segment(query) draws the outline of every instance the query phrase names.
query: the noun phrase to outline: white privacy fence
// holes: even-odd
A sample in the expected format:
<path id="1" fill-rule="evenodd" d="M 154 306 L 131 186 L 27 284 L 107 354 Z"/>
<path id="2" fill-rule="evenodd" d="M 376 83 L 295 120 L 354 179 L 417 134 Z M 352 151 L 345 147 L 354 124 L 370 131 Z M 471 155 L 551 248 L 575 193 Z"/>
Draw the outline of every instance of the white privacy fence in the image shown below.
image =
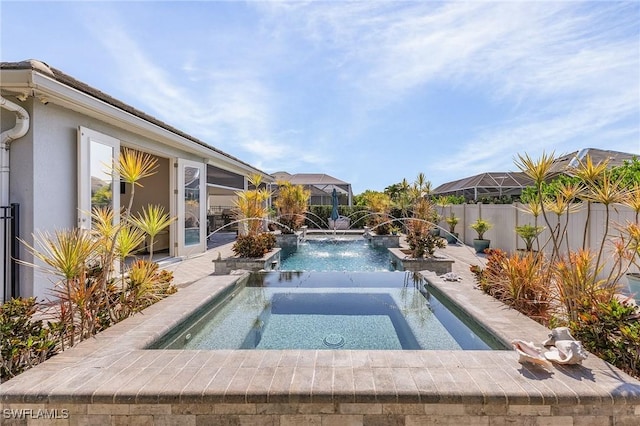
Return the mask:
<path id="1" fill-rule="evenodd" d="M 521 210 L 524 206 L 518 202 L 510 205 L 476 204 L 455 205 L 444 207 L 438 207 L 438 212 L 445 217 L 450 215 L 451 210 L 460 220 L 455 229 L 460 238 L 465 244 L 472 245 L 478 233 L 469 227 L 479 217 L 491 223 L 493 227 L 484 234 L 484 238 L 491 240 L 491 248 L 499 248 L 509 253 L 525 248 L 524 241 L 516 234 L 515 227 L 527 224 L 536 225 L 535 221 L 532 215 Z M 603 274 L 607 274 L 612 266 L 612 243 L 618 233 L 616 226 L 635 221 L 635 213 L 628 207 L 618 205 L 610 207 L 604 258 L 608 259 Z M 589 227 L 587 231 L 586 247 L 597 253 L 606 231 L 606 207 L 601 204 L 591 204 L 590 209 L 591 213 Z M 568 239 L 571 250 L 581 249 L 587 215 L 587 203 L 576 205 L 581 207 L 579 211 L 569 214 L 567 230 Z M 542 214 L 537 221 L 537 225 L 546 227 L 538 240 L 542 245 L 549 240 L 550 234 Z M 553 228 L 558 222 L 557 216 L 553 213 L 547 212 L 547 216 Z M 553 247 L 551 242 L 543 249 L 547 253 L 551 253 Z M 564 215 L 560 218 L 561 226 L 565 225 L 568 216 Z M 448 230 L 448 226 L 444 219 L 439 225 L 443 228 Z M 566 242 L 560 248 L 566 252 Z M 638 272 L 636 268 L 630 272 Z M 534 242 L 534 249 L 538 248 Z"/>

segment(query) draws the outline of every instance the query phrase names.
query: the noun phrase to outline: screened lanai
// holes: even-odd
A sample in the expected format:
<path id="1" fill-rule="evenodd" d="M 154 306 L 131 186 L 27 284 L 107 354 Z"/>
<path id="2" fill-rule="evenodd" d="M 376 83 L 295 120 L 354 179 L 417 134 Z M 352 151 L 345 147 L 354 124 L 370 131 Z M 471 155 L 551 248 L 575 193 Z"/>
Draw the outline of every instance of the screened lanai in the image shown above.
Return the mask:
<path id="1" fill-rule="evenodd" d="M 505 196 L 516 198 L 520 196 L 524 188 L 532 185 L 532 180 L 523 173 L 519 172 L 488 172 L 446 183 L 439 186 L 433 190 L 433 194 L 439 196 L 453 195 L 458 196 L 464 196 L 466 200 L 472 200 L 477 201 L 485 197 L 498 198 Z"/>
<path id="2" fill-rule="evenodd" d="M 338 195 L 338 201 L 340 205 L 352 205 L 352 200 L 353 196 L 350 184 L 326 174 L 306 173 L 290 174 L 286 172 L 278 172 L 271 174 L 276 181 L 287 181 L 294 185 L 301 185 L 311 191 L 310 205 L 331 205 L 332 201 L 332 193 L 335 188 Z M 277 188 L 274 188 L 274 199 L 277 199 Z"/>
<path id="3" fill-rule="evenodd" d="M 532 186 L 532 180 L 521 172 L 488 172 L 442 184 L 431 192 L 437 196 L 444 196 L 449 195 L 464 196 L 467 201 L 476 201 L 486 198 L 500 198 L 507 195 L 513 198 L 519 198 L 524 187 Z M 591 148 L 587 148 L 557 157 L 554 161 L 549 174 L 548 181 L 560 174 L 572 175 L 575 168 L 589 156 L 595 165 L 596 164 L 606 161 L 609 168 L 622 165 L 626 161 L 631 161 L 637 154 Z"/>

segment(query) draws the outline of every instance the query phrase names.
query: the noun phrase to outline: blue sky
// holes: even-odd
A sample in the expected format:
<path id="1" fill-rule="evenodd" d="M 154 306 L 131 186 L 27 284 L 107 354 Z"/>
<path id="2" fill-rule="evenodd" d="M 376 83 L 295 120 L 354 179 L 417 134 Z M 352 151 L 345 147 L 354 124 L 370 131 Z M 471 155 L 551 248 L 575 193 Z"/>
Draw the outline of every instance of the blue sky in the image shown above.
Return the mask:
<path id="1" fill-rule="evenodd" d="M 436 2 L 373 1 L 359 2 L 212 2 L 15 2 L 3 0 L 0 4 L 2 62 L 36 58 L 267 172 L 324 173 L 352 183 L 355 194 L 368 189 L 380 190 L 405 178 L 412 182 L 420 171 L 435 185 L 486 171 L 516 170 L 513 161 L 519 152 L 538 157 L 542 152 L 562 154 L 588 147 L 640 153 L 640 1 Z"/>

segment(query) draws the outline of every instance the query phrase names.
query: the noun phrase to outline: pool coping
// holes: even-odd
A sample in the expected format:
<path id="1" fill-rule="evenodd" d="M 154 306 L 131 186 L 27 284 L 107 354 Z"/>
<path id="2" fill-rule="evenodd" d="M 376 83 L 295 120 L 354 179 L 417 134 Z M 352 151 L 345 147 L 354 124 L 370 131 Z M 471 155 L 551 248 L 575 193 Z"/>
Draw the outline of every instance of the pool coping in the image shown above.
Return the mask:
<path id="1" fill-rule="evenodd" d="M 640 382 L 591 354 L 581 366 L 555 366 L 551 372 L 529 364 L 520 364 L 514 351 L 277 350 L 147 350 L 143 349 L 178 323 L 197 307 L 207 303 L 243 275 L 205 277 L 134 316 L 0 385 L 2 404 L 28 403 L 53 404 L 196 404 L 221 403 L 235 404 L 364 403 L 404 404 L 472 404 L 480 406 L 607 406 L 625 416 L 640 416 Z M 433 273 L 423 272 L 430 283 L 505 342 L 518 338 L 540 342 L 547 337 L 547 329 L 477 290 L 456 282 L 444 281 Z"/>

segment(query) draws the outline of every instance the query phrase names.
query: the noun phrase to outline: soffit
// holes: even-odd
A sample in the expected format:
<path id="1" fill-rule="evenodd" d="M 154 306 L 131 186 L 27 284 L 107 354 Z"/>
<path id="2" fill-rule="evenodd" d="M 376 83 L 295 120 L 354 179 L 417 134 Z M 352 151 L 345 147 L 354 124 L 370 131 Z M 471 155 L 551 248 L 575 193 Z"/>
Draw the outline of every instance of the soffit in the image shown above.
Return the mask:
<path id="1" fill-rule="evenodd" d="M 118 127 L 171 146 L 175 146 L 202 156 L 205 160 L 212 159 L 218 160 L 230 166 L 233 171 L 244 173 L 260 173 L 266 181 L 271 181 L 271 176 L 247 163 L 173 127 L 104 93 L 87 85 L 52 67 L 53 75 L 34 68 L 28 69 L 35 60 L 16 63 L 1 63 L 1 80 L 2 90 L 15 95 L 24 94 L 33 96 L 109 123 Z"/>

